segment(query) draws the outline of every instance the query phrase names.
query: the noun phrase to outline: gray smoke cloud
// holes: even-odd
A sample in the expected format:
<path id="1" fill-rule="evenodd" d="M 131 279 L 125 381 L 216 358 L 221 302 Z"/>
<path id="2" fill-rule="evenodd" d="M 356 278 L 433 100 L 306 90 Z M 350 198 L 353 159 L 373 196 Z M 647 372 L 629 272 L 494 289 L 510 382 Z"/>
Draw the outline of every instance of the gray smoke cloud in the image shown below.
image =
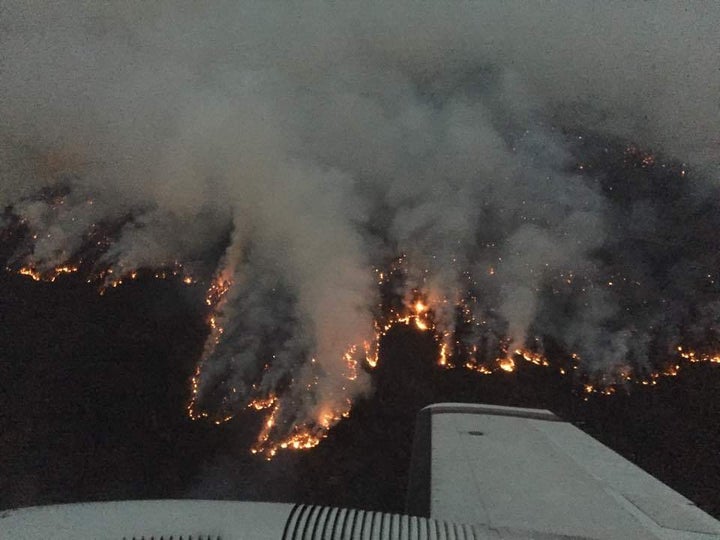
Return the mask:
<path id="1" fill-rule="evenodd" d="M 598 369 L 648 357 L 652 331 L 664 324 L 671 335 L 703 297 L 699 281 L 716 261 L 703 250 L 679 252 L 680 260 L 628 263 L 635 249 L 621 238 L 654 238 L 663 216 L 653 202 L 614 199 L 598 178 L 579 173 L 573 133 L 638 144 L 690 164 L 707 181 L 688 188 L 683 202 L 694 211 L 693 224 L 703 226 L 702 200 L 717 184 L 720 77 L 720 7 L 716 4 L 460 2 L 327 4 L 197 3 L 3 3 L 0 14 L 0 118 L 0 203 L 21 219 L 35 239 L 14 261 L 46 272 L 75 256 L 98 223 L 118 223 L 119 230 L 96 264 L 122 277 L 135 270 L 206 260 L 209 247 L 229 237 L 219 270 L 234 282 L 217 313 L 224 333 L 209 340 L 200 389 L 220 388 L 223 409 L 234 411 L 252 396 L 280 392 L 287 396 L 282 421 L 286 426 L 315 421 L 367 389 L 367 376 L 360 370 L 352 381 L 342 355 L 374 337 L 373 314 L 380 300 L 372 271 L 391 255 L 406 254 L 406 292 L 418 288 L 433 302 L 439 327 L 454 331 L 456 302 L 465 299 L 478 320 L 490 321 L 464 340 L 504 334 L 517 346 L 536 335 L 548 335 Z M 624 253 L 622 280 L 635 283 L 654 307 L 669 299 L 686 299 L 660 315 L 642 312 L 631 325 L 614 325 L 627 311 L 627 297 L 604 287 L 611 262 L 602 253 L 613 246 Z M 573 276 L 571 288 L 548 301 L 557 276 Z M 717 311 L 709 302 L 695 319 L 715 324 Z M 60 184 L 67 190 L 51 201 L 36 194 Z M 664 278 L 651 271 L 660 263 L 668 271 Z"/>

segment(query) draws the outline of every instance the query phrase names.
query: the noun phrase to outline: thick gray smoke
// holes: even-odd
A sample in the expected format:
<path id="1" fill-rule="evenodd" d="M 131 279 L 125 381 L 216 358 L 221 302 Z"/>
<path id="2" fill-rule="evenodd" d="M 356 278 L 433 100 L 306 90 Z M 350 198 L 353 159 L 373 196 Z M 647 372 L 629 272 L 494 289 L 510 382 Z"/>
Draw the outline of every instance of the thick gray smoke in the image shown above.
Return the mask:
<path id="1" fill-rule="evenodd" d="M 592 134 L 597 145 L 635 143 L 685 162 L 709 180 L 704 189 L 687 188 L 683 201 L 702 225 L 702 202 L 717 177 L 720 79 L 720 8 L 717 4 L 444 2 L 423 3 L 173 4 L 72 3 L 39 5 L 4 2 L 0 12 L 1 77 L 0 82 L 0 203 L 36 237 L 30 248 L 9 262 L 46 272 L 74 258 L 99 224 L 118 223 L 114 241 L 94 263 L 119 277 L 135 270 L 205 260 L 209 248 L 229 238 L 219 271 L 234 283 L 221 304 L 218 320 L 224 331 L 209 340 L 200 390 L 221 388 L 222 408 L 235 410 L 253 396 L 283 391 L 292 405 L 285 407 L 283 423 L 317 422 L 368 386 L 362 370 L 353 381 L 342 355 L 374 337 L 372 313 L 379 301 L 373 268 L 395 255 L 407 255 L 406 292 L 417 288 L 430 298 L 442 329 L 455 329 L 455 303 L 465 301 L 478 320 L 493 320 L 475 332 L 505 335 L 517 346 L 538 335 L 548 336 L 598 369 L 648 358 L 652 330 L 672 320 L 672 336 L 691 310 L 687 302 L 702 302 L 697 282 L 716 261 L 680 250 L 680 261 L 630 261 L 637 248 L 621 240 L 630 236 L 650 241 L 664 216 L 655 204 L 618 199 L 600 179 L 578 172 L 577 138 Z M 612 261 L 662 310 L 660 290 L 687 301 L 661 316 L 647 308 L 632 325 L 619 324 L 628 308 L 627 297 L 605 286 Z M 602 254 L 613 247 L 628 255 L 619 262 Z M 573 284 L 564 292 L 547 296 L 558 280 Z M 700 307 L 703 320 L 715 320 L 717 309 Z M 38 197 L 43 190 L 61 190 L 54 197 Z M 680 271 L 683 264 L 697 274 L 697 280 Z M 695 235 L 691 228 L 669 242 Z M 661 264 L 663 277 L 649 272 Z"/>

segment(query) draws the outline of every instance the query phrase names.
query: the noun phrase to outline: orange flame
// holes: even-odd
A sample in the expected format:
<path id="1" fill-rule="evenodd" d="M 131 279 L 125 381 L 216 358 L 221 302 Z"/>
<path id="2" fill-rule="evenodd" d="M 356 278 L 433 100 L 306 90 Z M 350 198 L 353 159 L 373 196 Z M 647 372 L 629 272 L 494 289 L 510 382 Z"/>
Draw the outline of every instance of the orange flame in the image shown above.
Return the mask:
<path id="1" fill-rule="evenodd" d="M 438 360 L 438 364 L 441 366 L 446 366 L 447 364 L 448 352 L 448 347 L 446 342 L 442 342 L 440 346 L 439 356 Z"/>
<path id="2" fill-rule="evenodd" d="M 277 442 L 273 442 L 271 436 L 272 431 L 276 426 L 281 407 L 280 403 L 276 400 L 271 411 L 266 418 L 262 429 L 255 444 L 251 448 L 252 454 L 261 454 L 265 459 L 270 460 L 276 455 L 279 450 L 306 450 L 316 447 L 327 435 L 329 430 L 340 420 L 348 417 L 351 404 L 348 400 L 346 409 L 338 413 L 325 409 L 318 414 L 311 426 L 306 425 L 293 427 L 291 434 Z"/>
<path id="3" fill-rule="evenodd" d="M 41 281 L 42 279 L 42 275 L 37 271 L 31 267 L 24 267 L 19 270 L 19 274 L 22 275 L 31 277 L 34 281 Z"/>
<path id="4" fill-rule="evenodd" d="M 513 354 L 520 356 L 526 361 L 539 366 L 547 367 L 551 366 L 549 362 L 542 354 L 533 352 L 525 349 L 516 349 Z"/>
<path id="5" fill-rule="evenodd" d="M 205 301 L 208 306 L 214 307 L 222 300 L 229 290 L 232 285 L 232 280 L 230 276 L 226 275 L 226 272 L 221 272 L 212 280 L 205 297 Z"/>
<path id="6" fill-rule="evenodd" d="M 507 372 L 511 372 L 515 371 L 516 367 L 514 360 L 510 356 L 505 358 L 501 358 L 497 360 L 499 366 L 503 371 Z"/>
<path id="7" fill-rule="evenodd" d="M 678 346 L 677 349 L 681 357 L 687 360 L 692 363 L 698 363 L 705 362 L 709 363 L 720 364 L 720 353 L 713 354 L 701 353 L 700 354 L 695 351 L 689 350 L 685 350 L 682 346 Z"/>
<path id="8" fill-rule="evenodd" d="M 208 418 L 208 413 L 204 411 L 198 411 L 195 409 L 199 393 L 199 381 L 201 374 L 202 363 L 198 362 L 194 373 L 191 379 L 191 397 L 187 406 L 188 416 L 193 420 L 197 420 L 201 418 Z"/>
<path id="9" fill-rule="evenodd" d="M 263 410 L 275 406 L 277 398 L 274 394 L 270 394 L 267 398 L 257 398 L 250 401 L 247 407 L 257 410 Z"/>
<path id="10" fill-rule="evenodd" d="M 30 277 L 35 281 L 41 281 L 54 282 L 60 275 L 73 273 L 78 271 L 78 267 L 73 265 L 60 265 L 55 267 L 51 270 L 45 273 L 38 270 L 32 266 L 26 266 L 19 269 L 18 274 Z"/>
<path id="11" fill-rule="evenodd" d="M 208 357 L 210 356 L 217 346 L 224 331 L 223 327 L 219 323 L 218 310 L 232 284 L 230 277 L 225 275 L 229 271 L 225 270 L 217 274 L 211 283 L 206 294 L 205 299 L 206 304 L 212 307 L 212 311 L 208 317 L 208 321 L 211 331 L 210 337 L 206 342 L 205 348 L 201 357 L 197 364 L 195 372 L 191 379 L 191 394 L 187 409 L 189 417 L 194 420 L 202 418 L 208 418 L 209 414 L 205 411 L 197 411 L 197 402 L 199 398 L 199 386 L 202 369 Z M 231 419 L 232 415 L 215 421 L 216 424 L 222 423 Z"/>

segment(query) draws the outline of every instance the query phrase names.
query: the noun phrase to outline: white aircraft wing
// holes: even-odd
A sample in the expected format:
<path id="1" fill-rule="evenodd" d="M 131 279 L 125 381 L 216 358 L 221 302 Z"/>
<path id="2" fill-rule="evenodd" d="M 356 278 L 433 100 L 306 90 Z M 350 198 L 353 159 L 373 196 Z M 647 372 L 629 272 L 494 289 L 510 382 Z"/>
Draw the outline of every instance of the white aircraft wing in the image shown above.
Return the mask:
<path id="1" fill-rule="evenodd" d="M 499 538 L 555 538 L 704 540 L 720 538 L 720 523 L 699 509 L 690 501 L 571 424 L 561 421 L 551 411 L 470 404 L 439 404 L 427 407 L 420 412 L 416 429 L 408 499 L 408 512 L 437 519 L 479 525 L 496 532 Z"/>

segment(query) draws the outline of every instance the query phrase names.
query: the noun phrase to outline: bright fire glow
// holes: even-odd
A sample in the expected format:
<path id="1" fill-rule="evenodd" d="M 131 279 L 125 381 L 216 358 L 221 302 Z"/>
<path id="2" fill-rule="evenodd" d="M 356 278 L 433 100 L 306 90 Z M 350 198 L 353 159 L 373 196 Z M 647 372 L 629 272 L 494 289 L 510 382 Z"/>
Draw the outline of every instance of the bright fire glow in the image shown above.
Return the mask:
<path id="1" fill-rule="evenodd" d="M 73 273 L 78 271 L 78 267 L 73 265 L 59 265 L 46 272 L 42 272 L 31 266 L 26 266 L 19 269 L 18 274 L 30 277 L 35 281 L 41 281 L 54 282 L 60 275 Z"/>
<path id="2" fill-rule="evenodd" d="M 250 401 L 248 407 L 252 408 L 256 410 L 262 410 L 274 407 L 277 401 L 277 397 L 273 394 L 272 394 L 266 398 L 257 398 Z"/>
<path id="3" fill-rule="evenodd" d="M 34 280 L 37 281 L 41 281 L 42 279 L 42 275 L 31 267 L 24 267 L 19 270 L 19 274 L 30 277 Z"/>
<path id="4" fill-rule="evenodd" d="M 696 351 L 688 350 L 684 349 L 682 346 L 678 346 L 677 349 L 681 357 L 687 360 L 692 363 L 708 362 L 709 363 L 720 364 L 720 353 L 711 354 L 709 353 L 697 353 Z"/>
<path id="5" fill-rule="evenodd" d="M 564 362 L 552 363 L 542 352 L 524 348 L 507 349 L 509 338 L 501 344 L 499 357 L 486 363 L 478 362 L 478 345 L 463 345 L 457 338 L 453 327 L 439 318 L 438 313 L 447 313 L 453 304 L 465 324 L 476 324 L 475 316 L 468 304 L 461 300 L 455 302 L 429 291 L 414 289 L 408 292 L 400 308 L 393 308 L 375 320 L 375 339 L 348 346 L 340 359 L 343 364 L 342 374 L 349 383 L 357 379 L 362 369 L 372 369 L 378 365 L 380 341 L 396 326 L 406 326 L 423 333 L 431 332 L 437 344 L 437 366 L 448 368 L 461 367 L 482 375 L 517 372 L 527 364 L 542 368 L 550 368 L 558 375 L 582 378 L 576 388 L 582 399 L 588 400 L 590 396 L 612 396 L 629 385 L 656 386 L 661 379 L 678 376 L 684 365 L 701 363 L 720 364 L 720 353 L 698 351 L 677 345 L 678 360 L 656 371 L 638 373 L 629 366 L 621 366 L 597 379 L 582 375 L 580 354 L 573 353 Z M 326 437 L 330 429 L 349 414 L 353 403 L 319 404 L 311 420 L 294 426 L 283 417 L 284 406 L 288 417 L 291 408 L 275 393 L 248 399 L 247 408 L 253 411 L 265 411 L 265 418 L 252 452 L 271 460 L 280 450 L 300 450 L 314 448 Z M 231 419 L 233 414 L 213 416 L 197 407 L 203 366 L 223 336 L 223 308 L 233 283 L 233 268 L 225 267 L 210 282 L 204 300 L 210 310 L 207 321 L 210 328 L 210 336 L 190 382 L 190 399 L 187 406 L 188 415 L 193 419 L 206 418 L 218 425 Z M 79 272 L 79 265 L 66 264 L 47 269 L 28 264 L 16 271 L 36 281 L 54 282 L 59 276 Z M 138 269 L 123 271 L 106 268 L 89 277 L 87 282 L 102 282 L 101 294 L 107 287 L 115 287 L 139 277 Z M 187 286 L 198 282 L 186 273 L 182 265 L 177 262 L 150 275 L 158 279 L 178 278 Z M 380 286 L 387 283 L 391 274 L 377 271 Z M 458 364 L 451 363 L 456 354 L 460 356 Z M 308 387 L 318 383 L 317 377 Z M 492 267 L 488 273 L 495 274 Z"/>
<path id="6" fill-rule="evenodd" d="M 521 357 L 526 361 L 534 364 L 540 366 L 546 367 L 551 366 L 549 362 L 542 354 L 533 352 L 525 349 L 517 349 L 513 352 L 517 355 Z"/>
<path id="7" fill-rule="evenodd" d="M 257 410 L 271 408 L 261 432 L 251 451 L 271 460 L 280 450 L 300 450 L 314 448 L 325 438 L 329 429 L 342 418 L 349 415 L 351 403 L 341 413 L 323 412 L 310 424 L 293 427 L 291 434 L 276 441 L 272 436 L 281 408 L 278 400 L 274 396 L 265 401 L 254 400 L 250 405 Z M 434 307 L 424 299 L 430 297 L 413 291 L 411 301 L 406 302 L 404 311 L 392 311 L 384 321 L 375 321 L 376 335 L 373 343 L 363 342 L 366 367 L 373 368 L 377 365 L 380 340 L 395 326 L 411 326 L 422 332 L 433 332 L 438 345 L 437 365 L 448 367 L 452 348 L 452 331 L 439 329 L 433 319 Z M 624 367 L 614 376 L 592 383 L 588 382 L 580 385 L 581 395 L 587 401 L 591 395 L 610 396 L 616 394 L 621 384 L 637 384 L 643 386 L 655 386 L 661 377 L 676 377 L 681 367 L 678 362 L 660 371 L 651 373 L 644 378 L 634 375 L 629 367 Z M 493 375 L 499 373 L 514 373 L 519 369 L 518 360 L 543 368 L 554 368 L 549 359 L 543 353 L 523 348 L 514 349 L 512 353 L 496 359 L 493 364 L 487 365 L 478 362 L 475 357 L 477 346 L 473 346 L 469 351 L 470 357 L 460 365 L 481 375 Z M 360 347 L 350 346 L 342 358 L 347 367 L 346 376 L 350 381 L 356 379 L 359 364 L 355 356 Z M 693 363 L 700 362 L 720 363 L 720 355 L 700 354 L 677 347 L 681 357 Z M 564 376 L 575 373 L 581 360 L 580 354 L 573 353 L 570 358 L 572 370 L 554 365 L 555 373 Z"/>
<path id="8" fill-rule="evenodd" d="M 219 321 L 219 313 L 226 295 L 232 284 L 230 269 L 225 269 L 218 273 L 212 281 L 205 296 L 205 303 L 212 308 L 208 321 L 212 335 L 206 342 L 206 346 L 198 363 L 194 374 L 191 379 L 191 396 L 187 407 L 188 415 L 194 420 L 210 417 L 207 411 L 198 411 L 197 406 L 200 391 L 199 382 L 204 364 L 219 343 L 224 330 Z M 225 418 L 214 422 L 221 423 L 230 420 L 232 415 Z"/>
<path id="9" fill-rule="evenodd" d="M 515 363 L 513 359 L 509 357 L 505 358 L 498 359 L 498 364 L 501 369 L 506 372 L 511 372 L 515 371 L 516 367 Z"/>
<path id="10" fill-rule="evenodd" d="M 271 436 L 273 430 L 276 426 L 278 418 L 282 410 L 280 403 L 275 399 L 271 411 L 266 417 L 261 431 L 256 442 L 251 448 L 251 453 L 262 455 L 265 459 L 270 460 L 276 455 L 279 450 L 306 450 L 316 447 L 325 438 L 332 427 L 343 418 L 349 417 L 351 402 L 347 401 L 347 408 L 338 413 L 327 409 L 321 410 L 314 421 L 309 425 L 295 426 L 290 434 L 278 441 L 274 441 Z"/>
<path id="11" fill-rule="evenodd" d="M 448 356 L 448 348 L 447 343 L 443 342 L 440 346 L 439 356 L 438 360 L 438 364 L 441 366 L 447 366 Z"/>

